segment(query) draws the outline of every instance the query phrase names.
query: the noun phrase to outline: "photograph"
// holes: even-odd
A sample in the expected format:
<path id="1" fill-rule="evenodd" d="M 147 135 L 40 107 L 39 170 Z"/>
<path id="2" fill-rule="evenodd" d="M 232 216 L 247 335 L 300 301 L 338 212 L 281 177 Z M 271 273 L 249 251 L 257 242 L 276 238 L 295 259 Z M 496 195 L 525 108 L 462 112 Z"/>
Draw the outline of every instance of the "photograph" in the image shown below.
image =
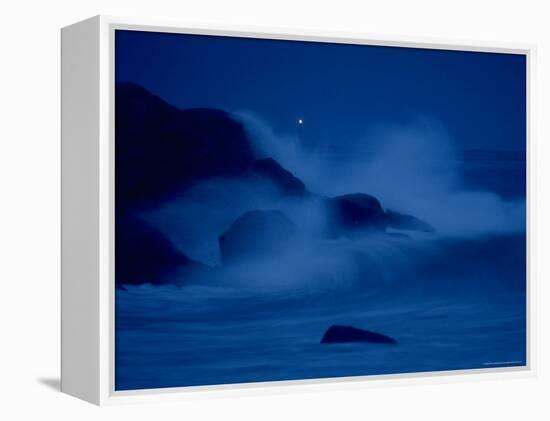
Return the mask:
<path id="1" fill-rule="evenodd" d="M 2 376 L 0 421 L 38 420 L 53 414 L 57 420 L 218 421 L 549 421 L 550 311 L 549 299 L 550 176 L 550 28 L 544 2 L 405 0 L 380 1 L 246 0 L 82 0 L 23 1 L 3 3 L 2 129 L 2 264 Z"/>
<path id="2" fill-rule="evenodd" d="M 131 29 L 115 29 L 112 90 L 114 109 L 114 391 L 118 391 L 375 376 L 523 368 L 528 367 L 527 290 L 527 56 L 519 53 L 386 45 L 320 40 L 279 39 L 249 35 L 206 35 Z"/>

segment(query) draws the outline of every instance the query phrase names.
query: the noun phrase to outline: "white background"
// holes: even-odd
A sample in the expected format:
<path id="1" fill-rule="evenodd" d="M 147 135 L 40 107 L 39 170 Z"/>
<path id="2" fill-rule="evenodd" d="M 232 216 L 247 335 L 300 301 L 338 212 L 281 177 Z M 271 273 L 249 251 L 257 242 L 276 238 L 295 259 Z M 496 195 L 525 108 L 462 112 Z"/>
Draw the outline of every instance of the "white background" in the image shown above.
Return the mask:
<path id="1" fill-rule="evenodd" d="M 34 419 L 162 420 L 166 419 L 345 420 L 350 419 L 475 420 L 550 419 L 550 398 L 548 328 L 550 297 L 547 281 L 549 273 L 547 240 L 549 207 L 546 183 L 550 176 L 548 163 L 550 46 L 550 13 L 544 1 L 445 1 L 441 0 L 359 1 L 334 0 L 330 2 L 273 0 L 263 1 L 158 0 L 34 1 L 20 0 L 1 4 L 0 93 L 1 114 L 0 125 L 0 245 L 0 280 L 2 287 L 0 294 L 0 418 L 5 420 Z M 272 27 L 351 31 L 391 37 L 410 36 L 446 39 L 532 43 L 538 46 L 535 94 L 536 189 L 535 251 L 533 265 L 537 314 L 535 345 L 538 357 L 536 377 L 503 381 L 490 379 L 432 384 L 417 382 L 407 386 L 349 388 L 345 390 L 207 400 L 177 403 L 98 408 L 58 392 L 59 361 L 60 229 L 60 150 L 59 131 L 60 27 L 99 13 L 124 16 L 169 18 L 196 25 L 204 23 L 256 25 Z"/>

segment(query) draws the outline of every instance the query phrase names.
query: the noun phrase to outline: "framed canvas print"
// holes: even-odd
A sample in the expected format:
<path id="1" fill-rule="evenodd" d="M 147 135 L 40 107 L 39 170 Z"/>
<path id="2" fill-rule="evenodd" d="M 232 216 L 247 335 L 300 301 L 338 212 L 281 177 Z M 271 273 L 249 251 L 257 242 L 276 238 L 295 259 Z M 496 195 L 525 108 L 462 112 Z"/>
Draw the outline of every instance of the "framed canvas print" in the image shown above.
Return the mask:
<path id="1" fill-rule="evenodd" d="M 193 29 L 98 17 L 62 29 L 62 390 L 96 404 L 207 391 L 236 390 L 252 386 L 306 387 L 310 384 L 445 374 L 511 373 L 530 370 L 530 282 L 528 274 L 529 71 L 531 48 L 442 44 L 316 34 L 255 33 L 236 29 Z"/>

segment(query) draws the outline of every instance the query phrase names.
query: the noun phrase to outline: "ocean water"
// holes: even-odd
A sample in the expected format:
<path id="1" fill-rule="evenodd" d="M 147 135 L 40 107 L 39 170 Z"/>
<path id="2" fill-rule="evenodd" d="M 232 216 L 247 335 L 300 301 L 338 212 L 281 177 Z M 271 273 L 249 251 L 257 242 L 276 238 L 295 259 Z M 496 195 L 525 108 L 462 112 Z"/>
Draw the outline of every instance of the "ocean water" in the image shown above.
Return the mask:
<path id="1" fill-rule="evenodd" d="M 479 212 L 463 211 L 460 201 L 448 200 L 458 208 L 452 215 L 460 229 L 450 230 L 444 228 L 433 234 L 407 233 L 403 236 L 380 235 L 371 238 L 319 240 L 304 253 L 301 261 L 279 261 L 239 278 L 233 274 L 224 282 L 193 282 L 183 286 L 127 286 L 116 290 L 115 389 L 124 390 L 254 382 L 519 366 L 526 365 L 526 309 L 525 154 L 488 151 L 468 151 L 457 158 L 461 183 L 469 198 L 487 202 L 478 192 L 485 192 L 491 199 L 491 206 L 471 204 Z M 324 333 L 333 324 L 350 325 L 388 335 L 397 341 L 396 345 L 361 343 L 319 344 Z M 498 224 L 485 224 L 495 210 L 495 206 L 504 207 Z M 480 218 L 474 231 L 467 229 L 473 214 Z M 309 263 L 320 267 L 319 271 L 303 271 Z"/>

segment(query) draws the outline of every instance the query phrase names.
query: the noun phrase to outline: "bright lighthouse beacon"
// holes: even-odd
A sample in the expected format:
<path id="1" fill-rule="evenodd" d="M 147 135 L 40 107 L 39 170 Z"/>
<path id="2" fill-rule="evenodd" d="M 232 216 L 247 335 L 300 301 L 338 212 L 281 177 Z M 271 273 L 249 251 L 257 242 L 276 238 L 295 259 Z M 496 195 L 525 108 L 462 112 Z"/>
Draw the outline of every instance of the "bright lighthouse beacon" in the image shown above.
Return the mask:
<path id="1" fill-rule="evenodd" d="M 304 147 L 303 131 L 304 119 L 302 118 L 298 118 L 297 123 L 298 146 L 298 149 Z"/>

